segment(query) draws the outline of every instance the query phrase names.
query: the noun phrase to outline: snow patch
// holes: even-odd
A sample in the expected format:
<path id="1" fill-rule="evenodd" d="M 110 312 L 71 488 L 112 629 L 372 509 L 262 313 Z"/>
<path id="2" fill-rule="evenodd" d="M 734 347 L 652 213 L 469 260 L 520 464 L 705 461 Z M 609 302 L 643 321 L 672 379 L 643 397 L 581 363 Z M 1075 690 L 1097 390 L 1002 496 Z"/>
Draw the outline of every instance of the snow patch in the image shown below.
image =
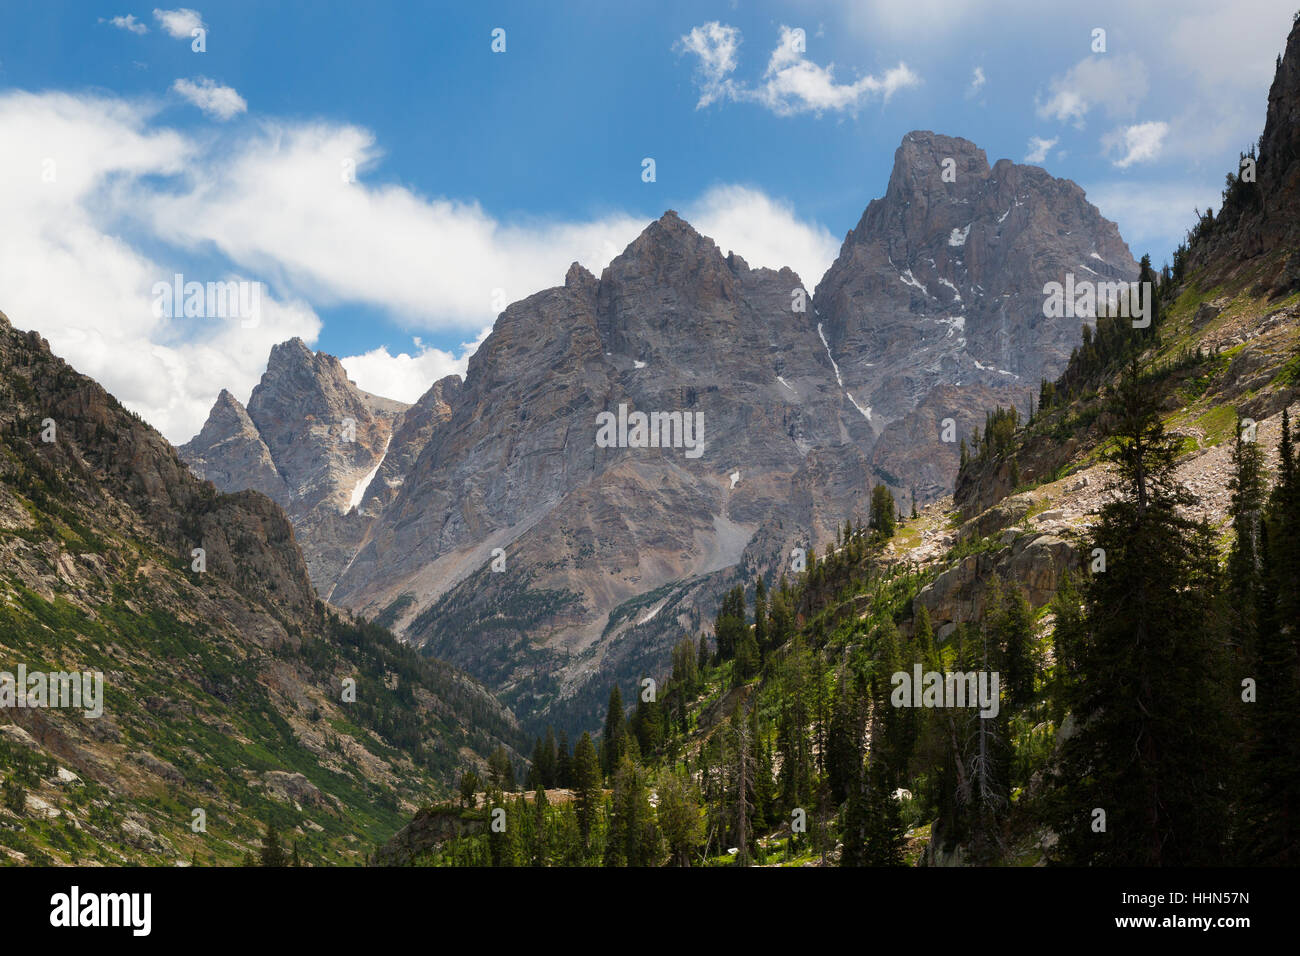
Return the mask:
<path id="1" fill-rule="evenodd" d="M 948 330 L 947 337 L 951 337 L 959 332 L 964 332 L 965 316 L 950 316 L 936 319 L 935 321 L 948 326 Z"/>
<path id="2" fill-rule="evenodd" d="M 362 502 L 368 488 L 382 465 L 387 453 L 391 440 L 391 436 L 386 442 L 379 459 L 372 470 L 366 474 L 352 491 L 348 508 L 344 510 L 345 514 L 356 510 Z"/>
<path id="3" fill-rule="evenodd" d="M 954 247 L 964 246 L 971 228 L 971 224 L 969 224 L 963 229 L 953 229 L 948 240 L 948 245 Z"/>
<path id="4" fill-rule="evenodd" d="M 817 323 L 817 330 L 826 351 L 828 358 L 831 362 L 839 386 L 843 389 L 843 381 L 838 366 L 833 357 L 826 338 L 824 334 L 822 323 Z"/>
<path id="5" fill-rule="evenodd" d="M 899 274 L 900 281 L 907 285 L 912 286 L 920 290 L 924 295 L 929 296 L 928 289 L 913 276 L 912 272 L 909 267 L 905 272 Z"/>
<path id="6" fill-rule="evenodd" d="M 778 375 L 777 380 L 784 386 L 797 394 L 797 390 L 794 389 L 783 377 Z M 829 350 L 828 353 L 829 356 Z"/>
<path id="7" fill-rule="evenodd" d="M 872 421 L 872 414 L 870 406 L 864 407 L 855 400 L 851 393 L 845 391 L 845 394 L 856 409 L 870 422 Z"/>
<path id="8" fill-rule="evenodd" d="M 647 364 L 646 362 L 638 360 L 634 360 L 634 368 L 639 369 L 645 368 Z"/>

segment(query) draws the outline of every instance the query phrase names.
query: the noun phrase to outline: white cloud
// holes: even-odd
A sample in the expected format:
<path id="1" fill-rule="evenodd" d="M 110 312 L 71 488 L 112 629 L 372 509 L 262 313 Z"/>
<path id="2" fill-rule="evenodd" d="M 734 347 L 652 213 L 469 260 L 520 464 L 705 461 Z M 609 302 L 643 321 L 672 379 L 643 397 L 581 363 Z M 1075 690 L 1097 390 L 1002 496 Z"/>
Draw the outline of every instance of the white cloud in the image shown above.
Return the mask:
<path id="1" fill-rule="evenodd" d="M 839 243 L 825 227 L 799 218 L 791 205 L 774 200 L 758 190 L 740 186 L 720 186 L 712 189 L 697 201 L 683 207 L 683 215 L 698 231 L 714 240 L 723 252 L 734 251 L 745 259 L 751 267 L 780 268 L 787 265 L 796 271 L 808 291 L 812 291 L 839 252 Z"/>
<path id="2" fill-rule="evenodd" d="M 58 354 L 95 379 L 174 441 L 184 441 L 197 430 L 220 387 L 249 391 L 259 378 L 271 345 L 297 334 L 313 341 L 321 323 L 309 306 L 264 295 L 259 326 L 245 330 L 238 320 L 170 319 L 153 314 L 152 284 L 170 277 L 177 268 L 138 251 L 124 235 L 123 209 L 129 208 L 137 191 L 129 185 L 145 177 L 173 177 L 196 160 L 194 144 L 173 131 L 149 129 L 150 109 L 111 99 L 11 92 L 0 95 L 0 127 L 6 130 L 6 146 L 0 158 L 0 272 L 1 308 L 18 328 L 40 330 Z M 193 279 L 258 278 L 225 268 Z"/>
<path id="3" fill-rule="evenodd" d="M 246 111 L 247 103 L 234 88 L 221 85 L 206 77 L 198 77 L 197 81 L 178 78 L 173 84 L 172 89 L 207 114 L 224 121 Z"/>
<path id="4" fill-rule="evenodd" d="M 1131 54 L 1108 54 L 1103 56 L 1091 56 L 1080 61 L 1063 75 L 1053 78 L 1049 83 L 1050 96 L 1037 106 L 1037 115 L 1044 119 L 1051 118 L 1083 128 L 1087 113 L 1100 106 L 1111 117 L 1131 117 L 1148 90 L 1147 71 L 1141 60 Z"/>
<path id="5" fill-rule="evenodd" d="M 99 22 L 106 22 L 120 29 L 123 29 L 138 35 L 143 35 L 148 32 L 148 28 L 146 24 L 137 20 L 133 14 L 114 16 L 107 20 L 100 18 Z"/>
<path id="6" fill-rule="evenodd" d="M 1169 130 L 1169 124 L 1159 121 L 1153 121 L 1128 126 L 1106 137 L 1104 141 L 1112 152 L 1116 147 L 1123 148 L 1124 155 L 1113 163 L 1117 168 L 1126 168 L 1136 163 L 1154 161 L 1160 154 L 1163 141 Z"/>
<path id="7" fill-rule="evenodd" d="M 679 40 L 680 48 L 695 55 L 698 59 L 698 83 L 702 92 L 696 108 L 703 108 L 728 94 L 731 81 L 727 78 L 737 67 L 737 51 L 741 41 L 741 34 L 737 28 L 723 25 L 715 20 L 694 28 Z"/>
<path id="8" fill-rule="evenodd" d="M 59 353 L 178 443 L 196 433 L 221 387 L 246 396 L 263 372 L 271 345 L 296 335 L 314 344 L 323 325 L 315 309 L 346 302 L 385 309 L 411 329 L 475 335 L 496 318 L 496 289 L 507 304 L 560 282 L 575 258 L 597 274 L 647 225 L 646 217 L 619 212 L 586 221 L 496 220 L 475 203 L 427 197 L 395 185 L 367 185 L 364 175 L 380 157 L 371 133 L 355 127 L 263 121 L 233 141 L 209 129 L 183 133 L 157 125 L 156 104 L 55 93 L 14 92 L 0 94 L 0 122 L 9 143 L 0 158 L 0 307 L 18 327 L 39 330 Z M 754 188 L 721 186 L 678 208 L 703 232 L 757 266 L 794 266 L 806 284 L 816 282 L 837 251 L 830 233 Z M 261 323 L 246 330 L 238 320 L 172 319 L 153 315 L 152 287 L 177 272 L 194 281 L 263 281 Z M 403 397 L 462 367 L 472 349 L 446 352 L 419 346 L 410 354 L 380 350 L 349 358 L 350 368 L 368 390 Z M 346 183 L 341 158 L 355 158 L 361 180 Z M 55 181 L 41 182 L 48 167 Z"/>
<path id="9" fill-rule="evenodd" d="M 985 74 L 981 66 L 976 66 L 973 71 L 971 82 L 966 92 L 966 98 L 972 98 L 977 95 L 987 82 Z"/>
<path id="10" fill-rule="evenodd" d="M 463 343 L 458 354 L 423 345 L 419 338 L 415 339 L 416 350 L 414 355 L 404 352 L 393 355 L 384 346 L 359 355 L 340 358 L 341 363 L 351 379 L 363 390 L 386 397 L 409 403 L 417 401 L 434 382 L 449 375 L 465 376 L 469 359 L 491 331 L 491 326 L 486 326 L 473 342 Z"/>
<path id="11" fill-rule="evenodd" d="M 1037 136 L 1031 136 L 1028 142 L 1028 150 L 1024 159 L 1026 163 L 1038 164 L 1044 162 L 1049 152 L 1058 142 L 1058 138 L 1045 139 Z"/>
<path id="12" fill-rule="evenodd" d="M 887 103 L 897 91 L 920 84 L 920 77 L 902 62 L 878 76 L 866 75 L 851 83 L 836 83 L 833 64 L 819 66 L 805 57 L 806 38 L 802 30 L 782 25 L 777 45 L 772 52 L 760 83 L 750 88 L 731 79 L 737 65 L 736 55 L 741 39 L 739 30 L 714 21 L 696 28 L 681 38 L 678 45 L 699 58 L 697 79 L 702 93 L 697 108 L 727 99 L 760 103 L 781 117 L 803 113 L 852 112 L 868 100 L 877 99 Z"/>
<path id="13" fill-rule="evenodd" d="M 173 10 L 165 10 L 154 8 L 153 13 L 154 17 L 160 24 L 163 30 L 173 37 L 187 39 L 191 38 L 193 30 L 206 28 L 200 13 L 192 9 L 186 8 L 180 8 Z"/>

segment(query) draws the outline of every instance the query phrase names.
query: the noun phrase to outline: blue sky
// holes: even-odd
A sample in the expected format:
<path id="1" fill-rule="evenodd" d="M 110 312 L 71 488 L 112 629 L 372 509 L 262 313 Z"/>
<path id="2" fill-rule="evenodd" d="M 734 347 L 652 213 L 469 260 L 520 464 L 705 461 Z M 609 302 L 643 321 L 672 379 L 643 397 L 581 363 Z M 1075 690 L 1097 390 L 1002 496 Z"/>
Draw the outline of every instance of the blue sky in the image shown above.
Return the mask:
<path id="1" fill-rule="evenodd" d="M 811 287 L 869 201 L 883 192 L 900 137 L 916 127 L 971 138 L 995 160 L 1032 161 L 1080 183 L 1138 254 L 1164 261 L 1192 220 L 1192 207 L 1217 203 L 1224 175 L 1262 129 L 1268 86 L 1294 10 L 1285 1 L 1101 3 L 982 2 L 834 3 L 202 3 L 196 8 L 8 0 L 0 12 L 0 307 L 18 327 L 39 329 L 62 354 L 179 442 L 194 434 L 221 386 L 246 399 L 272 343 L 296 334 L 342 358 L 361 386 L 411 401 L 436 376 L 458 369 L 501 305 L 559 281 L 574 258 L 598 272 L 648 221 L 671 207 L 755 265 L 793 265 Z M 226 320 L 164 319 L 150 312 L 153 284 L 178 272 L 197 280 L 261 281 L 267 298 L 256 329 Z M 491 51 L 493 29 L 505 29 L 505 53 Z M 642 181 L 643 158 L 655 159 L 655 182 Z M 1093 51 L 1096 27 L 1106 29 L 1106 51 Z M 206 50 L 193 51 L 192 29 L 202 29 Z M 356 164 L 355 183 L 339 174 L 344 161 Z"/>

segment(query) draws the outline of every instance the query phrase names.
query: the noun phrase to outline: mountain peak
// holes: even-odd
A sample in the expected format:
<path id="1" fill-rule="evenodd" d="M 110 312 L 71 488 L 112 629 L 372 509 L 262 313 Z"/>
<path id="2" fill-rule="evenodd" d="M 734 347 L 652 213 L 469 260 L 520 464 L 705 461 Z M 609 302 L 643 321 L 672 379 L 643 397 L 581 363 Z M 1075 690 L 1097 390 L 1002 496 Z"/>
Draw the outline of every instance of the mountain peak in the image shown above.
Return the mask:
<path id="1" fill-rule="evenodd" d="M 574 261 L 567 271 L 564 282 L 566 288 L 575 288 L 594 284 L 598 281 L 591 272 L 578 262 Z"/>
<path id="2" fill-rule="evenodd" d="M 313 358 L 314 354 L 301 337 L 295 337 L 272 346 L 268 363 L 268 368 L 275 366 L 299 366 L 310 363 Z"/>

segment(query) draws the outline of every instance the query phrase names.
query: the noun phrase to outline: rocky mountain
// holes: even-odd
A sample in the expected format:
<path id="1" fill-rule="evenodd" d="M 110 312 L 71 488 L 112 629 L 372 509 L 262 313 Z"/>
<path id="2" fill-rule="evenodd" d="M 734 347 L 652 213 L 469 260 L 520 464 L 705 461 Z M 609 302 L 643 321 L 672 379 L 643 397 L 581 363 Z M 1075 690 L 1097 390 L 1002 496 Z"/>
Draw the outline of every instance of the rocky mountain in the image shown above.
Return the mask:
<path id="1" fill-rule="evenodd" d="M 265 374 L 254 390 L 246 409 L 226 390 L 221 393 L 200 433 L 178 450 L 197 476 L 208 479 L 225 491 L 252 489 L 265 493 L 286 510 L 297 531 L 313 582 L 334 581 L 355 550 L 365 530 L 364 500 L 406 415 L 407 405 L 364 392 L 352 384 L 336 357 L 312 351 L 297 338 L 273 347 Z M 399 462 L 412 455 L 411 443 L 424 439 L 419 422 L 412 422 L 394 451 Z M 414 416 L 426 420 L 430 412 L 426 404 Z M 381 497 L 387 486 L 381 483 L 374 496 Z"/>
<path id="2" fill-rule="evenodd" d="M 598 279 L 575 263 L 563 284 L 508 307 L 472 360 L 447 421 L 438 427 L 332 594 L 334 600 L 366 613 L 395 612 L 409 637 L 487 677 L 526 713 L 588 685 L 593 674 L 612 667 L 624 673 L 666 653 L 667 642 L 701 622 L 700 609 L 681 592 L 744 561 L 749 544 L 779 522 L 783 529 L 754 560 L 774 561 L 783 548 L 825 535 L 868 489 L 860 443 L 868 438 L 865 423 L 837 386 L 829 359 L 806 311 L 795 311 L 803 284 L 793 272 L 749 268 L 670 212 L 649 227 Z M 668 431 L 656 430 L 656 447 L 616 447 L 598 443 L 600 415 L 628 418 L 638 413 L 672 416 Z M 628 629 L 656 622 L 629 640 Z"/>
<path id="3" fill-rule="evenodd" d="M 990 168 L 983 150 L 965 139 L 918 131 L 903 137 L 884 198 L 873 200 L 815 291 L 816 316 L 845 388 L 868 413 L 876 437 L 870 460 L 877 478 L 906 493 L 912 486 L 923 501 L 947 492 L 958 461 L 958 441 L 943 441 L 942 420 L 953 418 L 956 436 L 968 436 L 988 407 L 1014 405 L 1024 411 L 1043 377 L 1053 381 L 1061 372 L 1088 318 L 1047 318 L 1044 314 L 1044 284 L 1065 281 L 1067 273 L 1091 282 L 1134 280 L 1139 269 L 1113 222 L 1104 219 L 1075 183 L 1054 177 L 1041 168 L 1000 160 Z"/>
<path id="4" fill-rule="evenodd" d="M 862 520 L 871 485 L 889 483 L 905 508 L 913 491 L 923 500 L 950 490 L 959 444 L 997 404 L 1026 407 L 1041 377 L 1059 374 L 1086 321 L 1043 318 L 1043 284 L 1069 271 L 1112 281 L 1136 276 L 1136 265 L 1116 231 L 1070 182 L 1003 160 L 990 169 L 982 151 L 965 141 L 917 131 L 904 138 L 885 197 L 872 202 L 813 297 L 792 270 L 751 269 L 737 253 L 726 254 L 671 211 L 650 226 L 597 277 L 575 263 L 562 284 L 509 306 L 472 359 L 465 380 L 443 379 L 411 409 L 382 404 L 347 381 L 337 362 L 296 342 L 278 346 L 242 417 L 223 394 L 203 432 L 181 450 L 184 458 L 224 489 L 287 486 L 286 501 L 318 591 L 336 603 L 394 626 L 409 640 L 470 670 L 504 695 L 521 716 L 580 728 L 596 718 L 607 683 L 659 672 L 679 634 L 705 629 L 726 586 L 793 571 L 792 551 L 826 540 L 848 519 Z M 637 448 L 636 414 L 655 415 L 654 443 Z M 345 415 L 358 421 L 356 443 L 342 446 L 336 436 Z M 602 415 L 613 419 L 612 446 L 600 438 Z"/>
<path id="5" fill-rule="evenodd" d="M 192 474 L 166 440 L 97 385 L 56 358 L 38 334 L 17 332 L 0 314 L 0 673 L 0 701 L 15 690 L 15 674 L 99 674 L 98 708 L 6 705 L 0 712 L 0 860 L 111 863 L 233 862 L 259 843 L 265 824 L 275 821 L 312 861 L 358 859 L 378 834 L 391 835 L 412 808 L 449 789 L 458 771 L 479 766 L 500 745 L 517 754 L 520 741 L 517 722 L 480 684 L 440 662 L 421 657 L 377 627 L 341 618 L 316 596 L 290 521 L 269 496 L 250 490 L 226 496 Z M 208 434 L 225 424 L 231 467 L 246 465 L 276 493 L 276 480 L 311 484 L 282 457 L 276 467 L 262 435 L 231 396 L 222 395 Z M 269 403 L 258 403 L 256 414 L 270 424 Z M 200 809 L 207 830 L 194 830 Z"/>

